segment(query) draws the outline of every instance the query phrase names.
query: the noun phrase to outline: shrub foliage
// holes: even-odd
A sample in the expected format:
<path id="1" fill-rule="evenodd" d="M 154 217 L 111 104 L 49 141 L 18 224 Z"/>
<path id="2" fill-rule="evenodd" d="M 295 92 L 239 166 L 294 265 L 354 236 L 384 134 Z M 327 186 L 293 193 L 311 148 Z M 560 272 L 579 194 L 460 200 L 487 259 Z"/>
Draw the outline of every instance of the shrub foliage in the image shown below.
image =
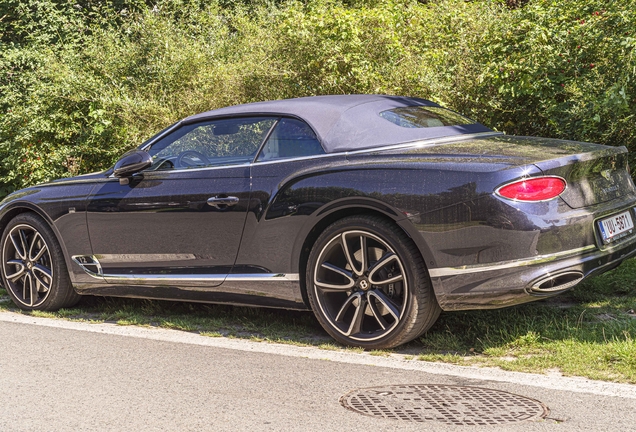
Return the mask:
<path id="1" fill-rule="evenodd" d="M 636 152 L 636 0 L 613 2 L 594 0 L 531 0 L 527 2 L 487 1 L 442 0 L 422 2 L 413 0 L 204 1 L 186 0 L 140 1 L 0 0 L 0 194 L 50 179 L 108 168 L 120 154 L 165 126 L 187 115 L 223 106 L 261 100 L 334 93 L 383 93 L 418 96 L 436 101 L 506 133 L 548 136 L 626 146 Z"/>

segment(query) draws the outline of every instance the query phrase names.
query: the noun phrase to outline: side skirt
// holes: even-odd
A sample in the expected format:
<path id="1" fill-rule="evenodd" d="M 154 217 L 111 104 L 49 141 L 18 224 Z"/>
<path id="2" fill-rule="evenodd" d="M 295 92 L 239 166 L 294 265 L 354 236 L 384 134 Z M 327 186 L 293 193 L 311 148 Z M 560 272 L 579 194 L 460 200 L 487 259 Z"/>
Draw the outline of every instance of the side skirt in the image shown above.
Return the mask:
<path id="1" fill-rule="evenodd" d="M 110 274 L 105 271 L 95 256 L 73 256 L 72 260 L 96 281 L 89 283 L 74 284 L 74 288 L 79 294 L 171 300 L 230 304 L 248 306 L 259 306 L 299 310 L 308 309 L 302 299 L 299 274 L 270 273 L 236 274 Z"/>

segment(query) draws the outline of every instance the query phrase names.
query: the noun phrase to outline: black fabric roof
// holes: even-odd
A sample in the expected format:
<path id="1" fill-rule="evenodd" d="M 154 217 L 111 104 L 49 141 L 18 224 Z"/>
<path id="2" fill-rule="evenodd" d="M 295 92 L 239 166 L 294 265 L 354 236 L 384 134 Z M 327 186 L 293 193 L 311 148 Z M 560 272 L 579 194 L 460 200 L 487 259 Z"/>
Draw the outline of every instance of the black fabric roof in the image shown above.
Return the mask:
<path id="1" fill-rule="evenodd" d="M 400 107 L 417 106 L 440 106 L 430 101 L 417 98 L 381 95 L 330 95 L 298 98 L 254 103 L 232 106 L 206 112 L 189 117 L 182 122 L 186 123 L 218 116 L 228 116 L 240 114 L 258 115 L 265 114 L 272 115 L 295 116 L 304 120 L 313 128 L 327 153 L 365 149 L 426 139 L 480 132 L 492 131 L 480 124 L 423 128 L 405 128 L 392 123 L 379 116 L 380 112 Z"/>

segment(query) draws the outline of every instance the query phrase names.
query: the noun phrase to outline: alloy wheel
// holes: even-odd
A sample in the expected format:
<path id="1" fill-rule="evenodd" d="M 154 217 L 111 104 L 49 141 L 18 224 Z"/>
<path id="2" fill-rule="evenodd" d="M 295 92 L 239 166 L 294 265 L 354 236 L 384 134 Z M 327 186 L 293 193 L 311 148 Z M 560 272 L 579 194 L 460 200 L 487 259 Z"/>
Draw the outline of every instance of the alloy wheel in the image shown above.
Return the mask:
<path id="1" fill-rule="evenodd" d="M 356 341 L 373 341 L 384 337 L 397 327 L 405 313 L 408 291 L 407 275 L 401 259 L 388 243 L 376 235 L 362 230 L 350 230 L 336 234 L 321 250 L 314 269 L 313 285 L 319 307 L 333 328 L 344 336 Z"/>
<path id="2" fill-rule="evenodd" d="M 42 304 L 50 294 L 53 281 L 53 269 L 50 251 L 46 242 L 40 233 L 30 225 L 18 224 L 10 230 L 4 243 L 2 254 L 2 269 L 9 289 L 17 301 L 28 307 L 36 307 Z"/>

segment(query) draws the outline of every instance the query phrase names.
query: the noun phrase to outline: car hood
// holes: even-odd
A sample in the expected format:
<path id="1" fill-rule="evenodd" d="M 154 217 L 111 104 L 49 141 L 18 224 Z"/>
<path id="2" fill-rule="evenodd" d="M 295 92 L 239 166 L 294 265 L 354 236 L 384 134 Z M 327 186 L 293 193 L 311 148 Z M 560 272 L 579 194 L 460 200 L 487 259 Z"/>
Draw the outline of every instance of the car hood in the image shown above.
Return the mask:
<path id="1" fill-rule="evenodd" d="M 15 191 L 3 198 L 0 202 L 0 207 L 12 201 L 19 200 L 38 193 L 42 191 L 45 188 L 74 184 L 90 183 L 94 181 L 103 179 L 109 175 L 112 170 L 106 170 L 108 171 L 97 172 L 71 177 L 69 177 L 53 180 L 49 182 L 39 184 Z"/>
<path id="2" fill-rule="evenodd" d="M 105 171 L 95 172 L 81 175 L 53 180 L 49 182 L 38 185 L 37 186 L 55 185 L 60 183 L 77 182 L 82 182 L 102 179 L 108 176 L 112 171 L 112 169 Z"/>

